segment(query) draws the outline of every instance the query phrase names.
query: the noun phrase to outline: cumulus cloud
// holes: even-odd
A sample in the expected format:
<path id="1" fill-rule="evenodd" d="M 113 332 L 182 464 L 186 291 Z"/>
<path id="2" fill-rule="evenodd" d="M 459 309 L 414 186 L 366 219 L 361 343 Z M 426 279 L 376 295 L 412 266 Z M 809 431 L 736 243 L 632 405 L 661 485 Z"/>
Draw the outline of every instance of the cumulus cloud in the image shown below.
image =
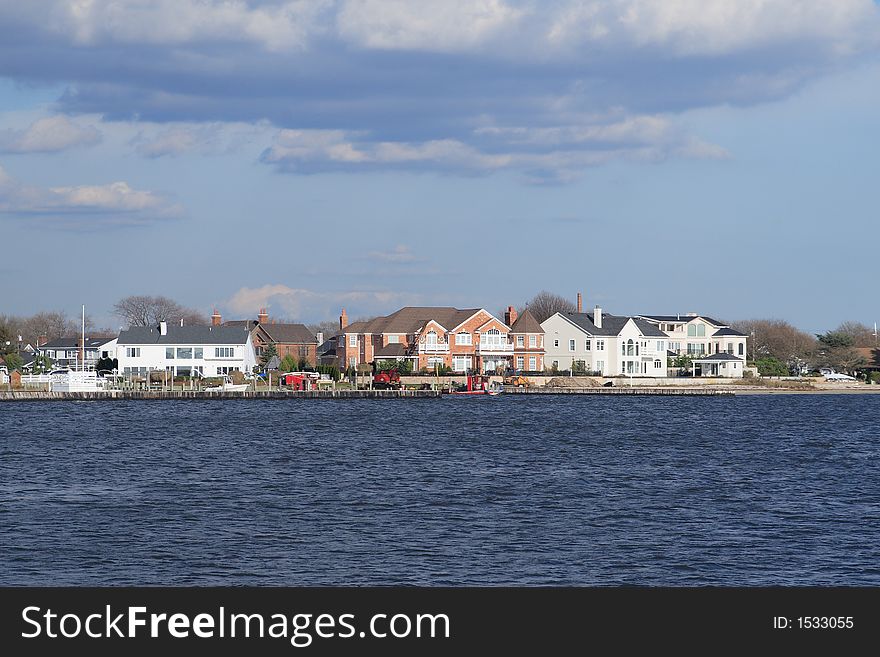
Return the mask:
<path id="1" fill-rule="evenodd" d="M 501 0 L 422 0 L 416 3 L 405 0 L 355 0 L 341 3 L 336 23 L 340 37 L 366 48 L 401 50 L 422 50 L 444 52 L 479 49 L 516 26 L 527 12 Z"/>
<path id="2" fill-rule="evenodd" d="M 343 306 L 351 317 L 361 314 L 392 311 L 403 305 L 411 305 L 419 302 L 418 295 L 402 292 L 383 290 L 360 290 L 321 292 L 303 288 L 296 288 L 281 284 L 268 284 L 255 288 L 242 287 L 221 305 L 234 316 L 247 317 L 255 316 L 260 308 L 267 308 L 270 315 L 294 318 L 300 321 L 317 321 L 338 315 Z"/>
<path id="3" fill-rule="evenodd" d="M 62 114 L 39 119 L 32 123 L 28 128 L 19 130 L 12 129 L 0 130 L 0 152 L 15 153 L 58 152 L 82 146 L 88 146 L 96 144 L 101 141 L 101 132 L 95 127 L 91 125 L 80 125 Z"/>
<path id="4" fill-rule="evenodd" d="M 253 42 L 269 50 L 286 50 L 303 48 L 312 34 L 322 30 L 317 20 L 322 11 L 333 3 L 326 0 L 295 0 L 258 3 L 242 0 L 160 0 L 120 2 L 116 0 L 79 0 L 75 2 L 47 0 L 31 0 L 28 4 L 36 6 L 20 10 L 34 16 L 42 9 L 50 30 L 71 40 L 78 45 L 96 45 L 114 43 L 175 45 L 210 41 Z"/>
<path id="5" fill-rule="evenodd" d="M 48 188 L 25 185 L 8 175 L 4 169 L 0 168 L 0 213 L 23 217 L 35 217 L 57 222 L 70 227 L 83 228 L 117 225 L 134 225 L 178 216 L 181 211 L 180 207 L 169 202 L 166 198 L 153 192 L 137 190 L 125 182 L 115 182 L 104 185 L 65 186 Z"/>
<path id="6" fill-rule="evenodd" d="M 469 175 L 512 169 L 537 178 L 571 179 L 582 168 L 621 158 L 725 157 L 724 149 L 680 128 L 674 118 L 688 110 L 727 104 L 745 105 L 783 98 L 827 72 L 876 54 L 880 46 L 880 8 L 871 0 L 749 0 L 737 3 L 726 0 L 466 0 L 159 0 L 153 2 L 106 0 L 0 2 L 0 74 L 17 80 L 64 81 L 68 87 L 56 106 L 65 114 L 99 113 L 106 119 L 169 124 L 165 132 L 146 135 L 135 146 L 146 157 L 222 151 L 212 125 L 264 121 L 281 130 L 262 160 L 290 173 L 378 168 L 425 169 Z"/>

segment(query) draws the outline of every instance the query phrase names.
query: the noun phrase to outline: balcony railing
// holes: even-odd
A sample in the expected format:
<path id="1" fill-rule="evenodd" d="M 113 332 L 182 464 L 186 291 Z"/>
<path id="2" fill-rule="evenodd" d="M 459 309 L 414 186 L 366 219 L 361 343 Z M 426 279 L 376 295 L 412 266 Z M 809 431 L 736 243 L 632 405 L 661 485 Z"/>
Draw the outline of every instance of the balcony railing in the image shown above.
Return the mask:
<path id="1" fill-rule="evenodd" d="M 480 342 L 477 346 L 476 352 L 481 353 L 512 353 L 514 350 L 514 343 L 484 343 Z"/>
<path id="2" fill-rule="evenodd" d="M 449 344 L 445 342 L 430 343 L 424 342 L 426 343 L 419 343 L 419 351 L 422 353 L 449 353 Z"/>

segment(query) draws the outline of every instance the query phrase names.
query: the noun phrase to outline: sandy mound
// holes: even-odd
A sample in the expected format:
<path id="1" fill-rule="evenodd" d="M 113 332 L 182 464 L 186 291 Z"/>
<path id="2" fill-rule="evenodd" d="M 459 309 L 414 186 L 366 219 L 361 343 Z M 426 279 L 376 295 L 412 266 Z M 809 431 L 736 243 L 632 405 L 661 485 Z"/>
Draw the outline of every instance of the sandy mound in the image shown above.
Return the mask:
<path id="1" fill-rule="evenodd" d="M 588 377 L 556 377 L 546 382 L 546 387 L 565 388 L 578 388 L 599 387 L 600 385 L 594 378 Z"/>

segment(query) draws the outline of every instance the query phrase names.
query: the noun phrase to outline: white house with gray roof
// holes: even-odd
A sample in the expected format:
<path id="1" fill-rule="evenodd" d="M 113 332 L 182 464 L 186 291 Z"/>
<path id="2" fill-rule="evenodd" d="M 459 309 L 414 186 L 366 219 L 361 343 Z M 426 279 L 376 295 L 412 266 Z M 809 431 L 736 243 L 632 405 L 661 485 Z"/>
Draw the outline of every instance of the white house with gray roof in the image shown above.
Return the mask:
<path id="1" fill-rule="evenodd" d="M 234 371 L 251 373 L 256 361 L 250 330 L 243 326 L 178 326 L 161 322 L 157 327 L 135 327 L 122 331 L 117 339 L 116 350 L 120 373 L 144 375 L 152 370 L 167 371 L 177 376 L 201 375 L 207 377 L 229 374 Z"/>
<path id="2" fill-rule="evenodd" d="M 638 317 L 617 316 L 602 312 L 601 308 L 596 307 L 593 313 L 560 312 L 553 315 L 543 322 L 545 352 L 544 361 L 546 368 L 579 371 L 604 376 L 665 377 L 667 373 L 667 336 L 656 326 Z"/>
<path id="3" fill-rule="evenodd" d="M 722 353 L 740 360 L 739 366 L 734 369 L 732 359 L 716 359 L 706 364 L 718 366 L 725 374 L 717 374 L 731 376 L 726 372 L 735 370 L 739 373 L 732 376 L 742 376 L 743 367 L 746 362 L 748 354 L 747 336 L 716 319 L 695 313 L 688 313 L 684 315 L 640 315 L 639 318 L 654 325 L 668 336 L 668 348 L 673 354 L 689 356 L 700 363 L 708 357 Z M 718 367 L 706 367 L 707 371 L 719 371 Z"/>

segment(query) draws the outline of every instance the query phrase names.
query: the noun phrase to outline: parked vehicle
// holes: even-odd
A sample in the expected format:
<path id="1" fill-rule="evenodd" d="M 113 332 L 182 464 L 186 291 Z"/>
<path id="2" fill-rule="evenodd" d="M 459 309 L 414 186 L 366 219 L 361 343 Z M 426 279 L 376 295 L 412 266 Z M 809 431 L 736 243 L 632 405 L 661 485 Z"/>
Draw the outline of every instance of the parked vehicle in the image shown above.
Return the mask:
<path id="1" fill-rule="evenodd" d="M 372 385 L 373 389 L 399 389 L 401 385 L 400 375 L 397 369 L 391 369 L 387 370 L 374 370 Z"/>

